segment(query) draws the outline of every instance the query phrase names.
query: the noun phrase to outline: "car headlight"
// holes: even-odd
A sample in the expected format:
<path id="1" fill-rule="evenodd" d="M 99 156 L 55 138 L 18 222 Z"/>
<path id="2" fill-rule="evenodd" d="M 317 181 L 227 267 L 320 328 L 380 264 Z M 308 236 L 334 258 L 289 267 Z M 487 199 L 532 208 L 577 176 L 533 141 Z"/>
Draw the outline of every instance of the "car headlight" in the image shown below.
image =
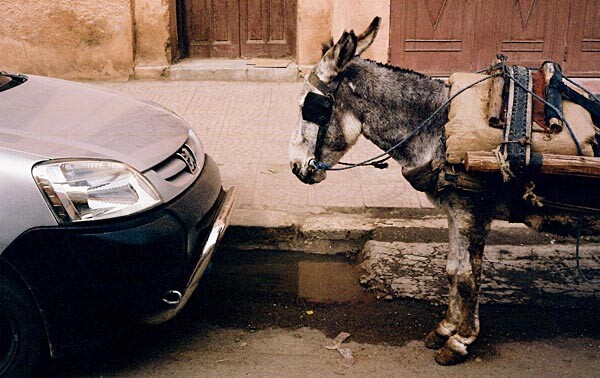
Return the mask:
<path id="1" fill-rule="evenodd" d="M 154 188 L 140 173 L 130 166 L 119 162 L 103 160 L 56 160 L 41 163 L 35 166 L 32 171 L 35 181 L 45 195 L 57 218 L 60 222 L 65 223 L 113 218 L 133 214 L 153 207 L 161 203 L 161 198 Z"/>

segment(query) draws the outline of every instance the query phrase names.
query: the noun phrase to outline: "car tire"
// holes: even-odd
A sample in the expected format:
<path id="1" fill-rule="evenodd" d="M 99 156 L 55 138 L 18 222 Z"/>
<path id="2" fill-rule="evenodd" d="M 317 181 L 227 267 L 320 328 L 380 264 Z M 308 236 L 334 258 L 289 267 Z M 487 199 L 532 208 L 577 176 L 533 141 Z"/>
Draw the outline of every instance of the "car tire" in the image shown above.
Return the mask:
<path id="1" fill-rule="evenodd" d="M 32 376 L 47 358 L 47 344 L 42 320 L 38 308 L 27 289 L 8 278 L 0 276 L 0 377 L 27 377 Z"/>

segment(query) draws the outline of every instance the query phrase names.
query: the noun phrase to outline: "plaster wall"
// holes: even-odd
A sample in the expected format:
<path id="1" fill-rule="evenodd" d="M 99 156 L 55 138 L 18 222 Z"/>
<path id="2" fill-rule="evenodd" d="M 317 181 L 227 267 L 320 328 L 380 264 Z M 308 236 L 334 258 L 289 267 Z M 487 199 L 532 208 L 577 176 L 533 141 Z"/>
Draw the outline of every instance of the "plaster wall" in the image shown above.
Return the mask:
<path id="1" fill-rule="evenodd" d="M 1 0 L 0 5 L 0 13 L 3 17 L 0 26 L 0 70 L 74 79 L 127 79 L 133 71 L 134 49 L 133 18 L 131 0 L 89 1 L 67 0 L 55 1 L 33 0 Z"/>
<path id="2" fill-rule="evenodd" d="M 300 65 L 311 65 L 318 62 L 321 56 L 321 44 L 327 41 L 331 36 L 331 25 L 333 13 L 333 2 L 337 0 L 297 0 L 297 63 Z"/>
<path id="3" fill-rule="evenodd" d="M 321 58 L 321 45 L 331 37 L 337 40 L 344 31 L 354 29 L 356 34 L 363 32 L 375 16 L 379 16 L 383 19 L 375 43 L 362 55 L 367 58 L 382 62 L 388 62 L 390 7 L 390 0 L 298 0 L 297 49 L 297 59 L 300 66 L 314 65 Z"/>
<path id="4" fill-rule="evenodd" d="M 134 0 L 135 29 L 136 47 L 135 66 L 166 66 L 171 63 L 174 53 L 174 48 L 177 44 L 176 27 L 172 29 L 172 23 L 176 22 L 175 13 L 175 0 Z M 173 40 L 171 42 L 171 33 L 174 33 Z"/>
<path id="5" fill-rule="evenodd" d="M 350 31 L 352 28 L 357 35 L 363 32 L 369 25 L 372 20 L 375 16 L 380 16 L 382 20 L 376 39 L 366 52 L 361 56 L 384 63 L 388 62 L 389 33 L 390 9 L 390 0 L 356 0 L 352 1 L 344 0 L 335 0 L 333 4 L 333 14 L 331 30 L 335 41 L 341 36 L 344 30 Z"/>

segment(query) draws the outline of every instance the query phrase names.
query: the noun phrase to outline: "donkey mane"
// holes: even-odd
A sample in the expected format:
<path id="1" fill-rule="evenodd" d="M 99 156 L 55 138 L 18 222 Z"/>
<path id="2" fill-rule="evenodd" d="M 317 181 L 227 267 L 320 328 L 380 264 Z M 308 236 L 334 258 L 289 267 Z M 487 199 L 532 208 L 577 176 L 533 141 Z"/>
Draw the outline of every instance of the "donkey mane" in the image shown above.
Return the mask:
<path id="1" fill-rule="evenodd" d="M 380 67 L 385 68 L 394 72 L 396 72 L 404 74 L 410 74 L 415 75 L 421 78 L 430 78 L 429 76 L 419 72 L 409 69 L 403 68 L 386 63 L 377 62 L 370 59 L 364 58 L 364 60 L 368 62 L 373 63 Z M 434 79 L 434 80 L 438 81 L 442 81 L 438 79 Z"/>

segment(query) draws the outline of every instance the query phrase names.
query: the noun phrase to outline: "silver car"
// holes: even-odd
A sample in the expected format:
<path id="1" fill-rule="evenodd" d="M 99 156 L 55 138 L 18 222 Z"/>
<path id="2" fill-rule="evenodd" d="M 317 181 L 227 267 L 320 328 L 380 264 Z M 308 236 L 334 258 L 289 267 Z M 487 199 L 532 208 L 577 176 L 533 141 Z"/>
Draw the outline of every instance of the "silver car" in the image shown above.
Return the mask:
<path id="1" fill-rule="evenodd" d="M 47 356 L 60 356 L 75 350 L 104 334 L 112 334 L 134 322 L 161 322 L 173 317 L 185 304 L 195 290 L 217 244 L 225 231 L 235 195 L 234 188 L 223 191 L 218 166 L 205 152 L 197 136 L 180 117 L 158 105 L 71 82 L 35 76 L 13 75 L 0 72 L 0 267 L 0 376 L 26 376 L 31 374 Z"/>

